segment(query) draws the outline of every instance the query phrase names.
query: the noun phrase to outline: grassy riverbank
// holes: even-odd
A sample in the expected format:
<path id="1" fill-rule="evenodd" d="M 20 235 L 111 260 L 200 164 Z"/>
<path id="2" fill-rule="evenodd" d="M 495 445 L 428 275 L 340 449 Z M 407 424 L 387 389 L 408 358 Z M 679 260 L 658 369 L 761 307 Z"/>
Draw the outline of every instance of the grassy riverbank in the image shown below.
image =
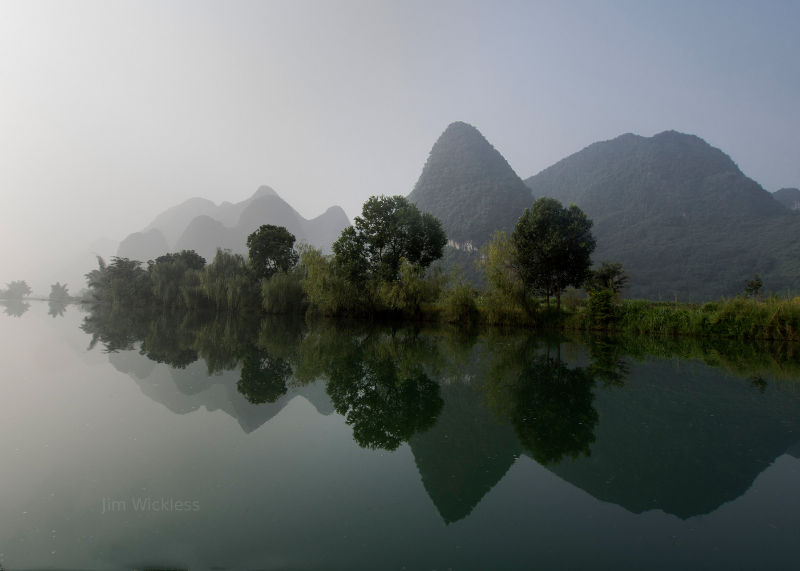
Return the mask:
<path id="1" fill-rule="evenodd" d="M 762 300 L 738 297 L 702 304 L 656 302 L 644 300 L 626 300 L 614 304 L 602 319 L 598 319 L 591 311 L 591 301 L 565 316 L 564 325 L 567 329 L 590 330 L 606 329 L 610 331 L 643 335 L 713 337 L 743 340 L 767 340 L 800 341 L 800 298 L 784 299 L 773 297 Z"/>

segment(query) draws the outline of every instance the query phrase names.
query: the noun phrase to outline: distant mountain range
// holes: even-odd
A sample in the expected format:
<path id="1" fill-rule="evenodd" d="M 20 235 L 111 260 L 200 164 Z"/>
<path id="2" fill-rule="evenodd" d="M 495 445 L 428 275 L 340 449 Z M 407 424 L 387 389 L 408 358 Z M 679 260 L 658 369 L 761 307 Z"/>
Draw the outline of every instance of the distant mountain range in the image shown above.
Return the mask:
<path id="1" fill-rule="evenodd" d="M 627 133 L 610 141 L 596 142 L 522 182 L 500 153 L 472 126 L 459 121 L 448 126 L 434 145 L 408 200 L 441 220 L 449 241 L 443 264 L 460 265 L 470 279 L 480 284 L 481 277 L 473 262 L 496 230 L 512 231 L 517 219 L 534 200 L 545 195 L 581 207 L 594 222 L 593 232 L 597 240 L 594 262 L 621 261 L 630 277 L 627 297 L 701 301 L 740 293 L 748 280 L 759 273 L 767 292 L 800 291 L 800 189 L 785 188 L 771 194 L 743 173 L 726 154 L 695 136 L 669 131 L 648 138 Z M 298 238 L 327 252 L 349 222 L 343 210 L 336 205 L 314 219 L 306 220 L 272 189 L 263 185 L 250 198 L 238 203 L 216 203 L 195 197 L 158 215 L 147 227 L 121 241 L 117 255 L 144 261 L 170 251 L 193 249 L 210 261 L 219 247 L 246 254 L 246 237 L 262 224 L 283 225 Z"/>
<path id="2" fill-rule="evenodd" d="M 499 152 L 473 127 L 461 122 L 451 124 L 435 143 L 421 175 L 408 199 L 441 219 L 450 240 L 445 263 L 461 265 L 469 277 L 475 277 L 474 263 L 479 249 L 496 230 L 511 231 L 519 216 L 535 199 L 545 196 L 581 207 L 594 222 L 593 232 L 598 242 L 593 261 L 621 261 L 630 276 L 628 297 L 699 301 L 742 293 L 745 283 L 758 272 L 766 290 L 775 292 L 800 291 L 800 219 L 793 210 L 800 209 L 800 189 L 782 189 L 773 195 L 743 174 L 729 156 L 695 136 L 669 131 L 648 138 L 628 134 L 587 147 L 524 181 L 526 188 Z"/>
<path id="3" fill-rule="evenodd" d="M 208 260 L 212 260 L 218 248 L 229 249 L 234 252 L 246 254 L 246 237 L 263 224 L 272 224 L 286 227 L 296 238 L 298 243 L 304 241 L 327 252 L 344 228 L 350 224 L 345 212 L 338 206 L 331 207 L 319 216 L 310 220 L 305 219 L 270 187 L 262 186 L 250 198 L 238 203 L 223 202 L 219 205 L 202 198 L 192 198 L 159 214 L 147 227 L 126 237 L 120 244 L 117 255 L 143 261 L 155 258 L 170 251 L 194 250 Z"/>

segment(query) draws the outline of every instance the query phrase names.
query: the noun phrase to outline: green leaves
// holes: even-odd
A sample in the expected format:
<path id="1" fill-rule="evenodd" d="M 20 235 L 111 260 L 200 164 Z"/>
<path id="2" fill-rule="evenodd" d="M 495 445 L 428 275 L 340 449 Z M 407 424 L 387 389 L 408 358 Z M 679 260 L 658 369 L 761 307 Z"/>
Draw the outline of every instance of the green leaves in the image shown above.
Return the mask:
<path id="1" fill-rule="evenodd" d="M 286 272 L 297 263 L 299 256 L 293 248 L 295 241 L 295 236 L 284 227 L 267 224 L 261 226 L 247 237 L 250 265 L 256 279 L 269 278 L 279 271 Z"/>
<path id="2" fill-rule="evenodd" d="M 557 200 L 550 198 L 539 198 L 519 219 L 512 235 L 512 242 L 515 248 L 514 264 L 526 288 L 547 296 L 555 295 L 560 302 L 560 293 L 568 286 L 579 287 L 584 281 L 588 273 L 591 263 L 590 257 L 595 247 L 595 240 L 591 233 L 592 221 L 575 205 L 565 208 Z"/>

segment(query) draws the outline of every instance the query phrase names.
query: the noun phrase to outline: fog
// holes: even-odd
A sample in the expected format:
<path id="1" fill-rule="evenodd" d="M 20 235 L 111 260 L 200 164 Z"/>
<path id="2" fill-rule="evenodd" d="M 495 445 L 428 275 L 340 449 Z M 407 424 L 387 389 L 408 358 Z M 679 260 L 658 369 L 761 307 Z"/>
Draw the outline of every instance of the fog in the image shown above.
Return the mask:
<path id="1" fill-rule="evenodd" d="M 631 132 L 647 136 L 670 129 L 696 134 L 731 155 L 743 171 L 769 190 L 800 185 L 797 142 L 800 131 L 800 36 L 796 33 L 800 4 L 792 2 L 751 3 L 533 2 L 421 2 L 337 1 L 303 2 L 0 1 L 0 284 L 23 278 L 39 293 L 57 279 L 69 280 L 71 292 L 80 290 L 65 267 L 88 252 L 113 253 L 113 243 L 144 227 L 160 212 L 193 196 L 236 203 L 268 184 L 307 218 L 338 203 L 352 218 L 369 195 L 410 193 L 434 141 L 450 122 L 461 119 L 478 127 L 523 179 L 595 141 Z"/>

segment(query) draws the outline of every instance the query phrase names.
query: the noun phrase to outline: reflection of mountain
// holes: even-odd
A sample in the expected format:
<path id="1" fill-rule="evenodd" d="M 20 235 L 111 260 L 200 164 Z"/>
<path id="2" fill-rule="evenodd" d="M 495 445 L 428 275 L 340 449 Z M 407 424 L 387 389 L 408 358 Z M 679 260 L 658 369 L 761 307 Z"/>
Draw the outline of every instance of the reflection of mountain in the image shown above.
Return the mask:
<path id="1" fill-rule="evenodd" d="M 304 396 L 325 416 L 337 410 L 353 428 L 354 439 L 362 446 L 393 450 L 408 441 L 424 488 L 446 524 L 465 518 L 501 480 L 522 452 L 533 457 L 556 475 L 598 499 L 618 505 L 635 514 L 656 509 L 683 518 L 710 513 L 746 492 L 758 475 L 783 454 L 798 454 L 800 394 L 791 382 L 744 378 L 754 371 L 743 358 L 741 376 L 695 361 L 676 362 L 651 358 L 623 368 L 629 374 L 608 386 L 597 376 L 597 351 L 564 350 L 547 352 L 570 356 L 571 363 L 543 355 L 541 342 L 526 337 L 500 336 L 486 344 L 458 344 L 442 330 L 435 333 L 396 331 L 391 334 L 318 325 L 305 333 L 295 327 L 282 335 L 280 321 L 260 327 L 258 363 L 285 360 L 301 379 L 328 378 L 287 391 L 261 393 L 259 382 L 247 385 L 255 396 L 274 395 L 277 400 L 254 405 L 241 394 L 242 363 L 248 363 L 247 340 L 256 340 L 255 327 L 236 334 L 214 321 L 190 337 L 199 354 L 227 371 L 211 376 L 203 359 L 176 370 L 154 362 L 135 350 L 109 354 L 112 365 L 133 378 L 144 394 L 180 415 L 200 409 L 225 411 L 249 434 L 278 414 L 295 395 Z M 122 324 L 116 322 L 102 339 L 137 338 L 122 334 Z M 105 321 L 99 318 L 91 322 L 96 335 Z M 149 341 L 154 351 L 157 339 L 151 323 Z"/>
<path id="2" fill-rule="evenodd" d="M 471 385 L 460 383 L 442 385 L 441 395 L 446 403 L 435 426 L 426 432 L 413 436 L 409 441 L 425 489 L 445 522 L 451 523 L 466 517 L 490 490 L 500 481 L 519 455 L 521 447 L 510 426 L 492 414 L 486 406 L 483 392 Z"/>
<path id="3" fill-rule="evenodd" d="M 547 467 L 557 475 L 602 500 L 615 503 L 634 513 L 657 509 L 685 518 L 709 513 L 746 492 L 755 478 L 797 441 L 800 423 L 797 413 L 800 402 L 794 392 L 782 390 L 782 385 L 774 383 L 762 394 L 746 380 L 733 378 L 716 369 L 704 365 L 689 363 L 678 366 L 666 361 L 650 361 L 634 366 L 624 388 L 596 391 L 595 405 L 598 410 L 599 420 L 590 456 L 569 460 Z"/>
<path id="4" fill-rule="evenodd" d="M 209 411 L 221 410 L 237 420 L 243 431 L 251 433 L 275 416 L 296 396 L 303 396 L 323 415 L 330 415 L 334 410 L 321 382 L 307 384 L 282 396 L 272 403 L 254 404 L 247 401 L 236 388 L 241 374 L 239 369 L 209 376 L 204 361 L 197 361 L 182 369 L 174 369 L 164 365 L 155 363 L 135 350 L 109 354 L 109 360 L 116 369 L 130 376 L 139 386 L 143 393 L 156 402 L 160 403 L 176 414 L 185 414 L 203 408 Z"/>
<path id="5" fill-rule="evenodd" d="M 194 250 L 207 259 L 212 260 L 217 248 L 226 248 L 239 253 L 246 253 L 246 237 L 264 223 L 284 226 L 296 237 L 298 242 L 304 241 L 327 252 L 343 228 L 350 224 L 341 207 L 334 206 L 313 219 L 305 219 L 270 187 L 262 186 L 250 198 L 235 204 L 227 202 L 217 205 L 210 201 L 198 198 L 191 199 L 162 213 L 145 230 L 130 235 L 120 244 L 118 256 L 141 260 L 153 259 L 169 251 Z"/>

